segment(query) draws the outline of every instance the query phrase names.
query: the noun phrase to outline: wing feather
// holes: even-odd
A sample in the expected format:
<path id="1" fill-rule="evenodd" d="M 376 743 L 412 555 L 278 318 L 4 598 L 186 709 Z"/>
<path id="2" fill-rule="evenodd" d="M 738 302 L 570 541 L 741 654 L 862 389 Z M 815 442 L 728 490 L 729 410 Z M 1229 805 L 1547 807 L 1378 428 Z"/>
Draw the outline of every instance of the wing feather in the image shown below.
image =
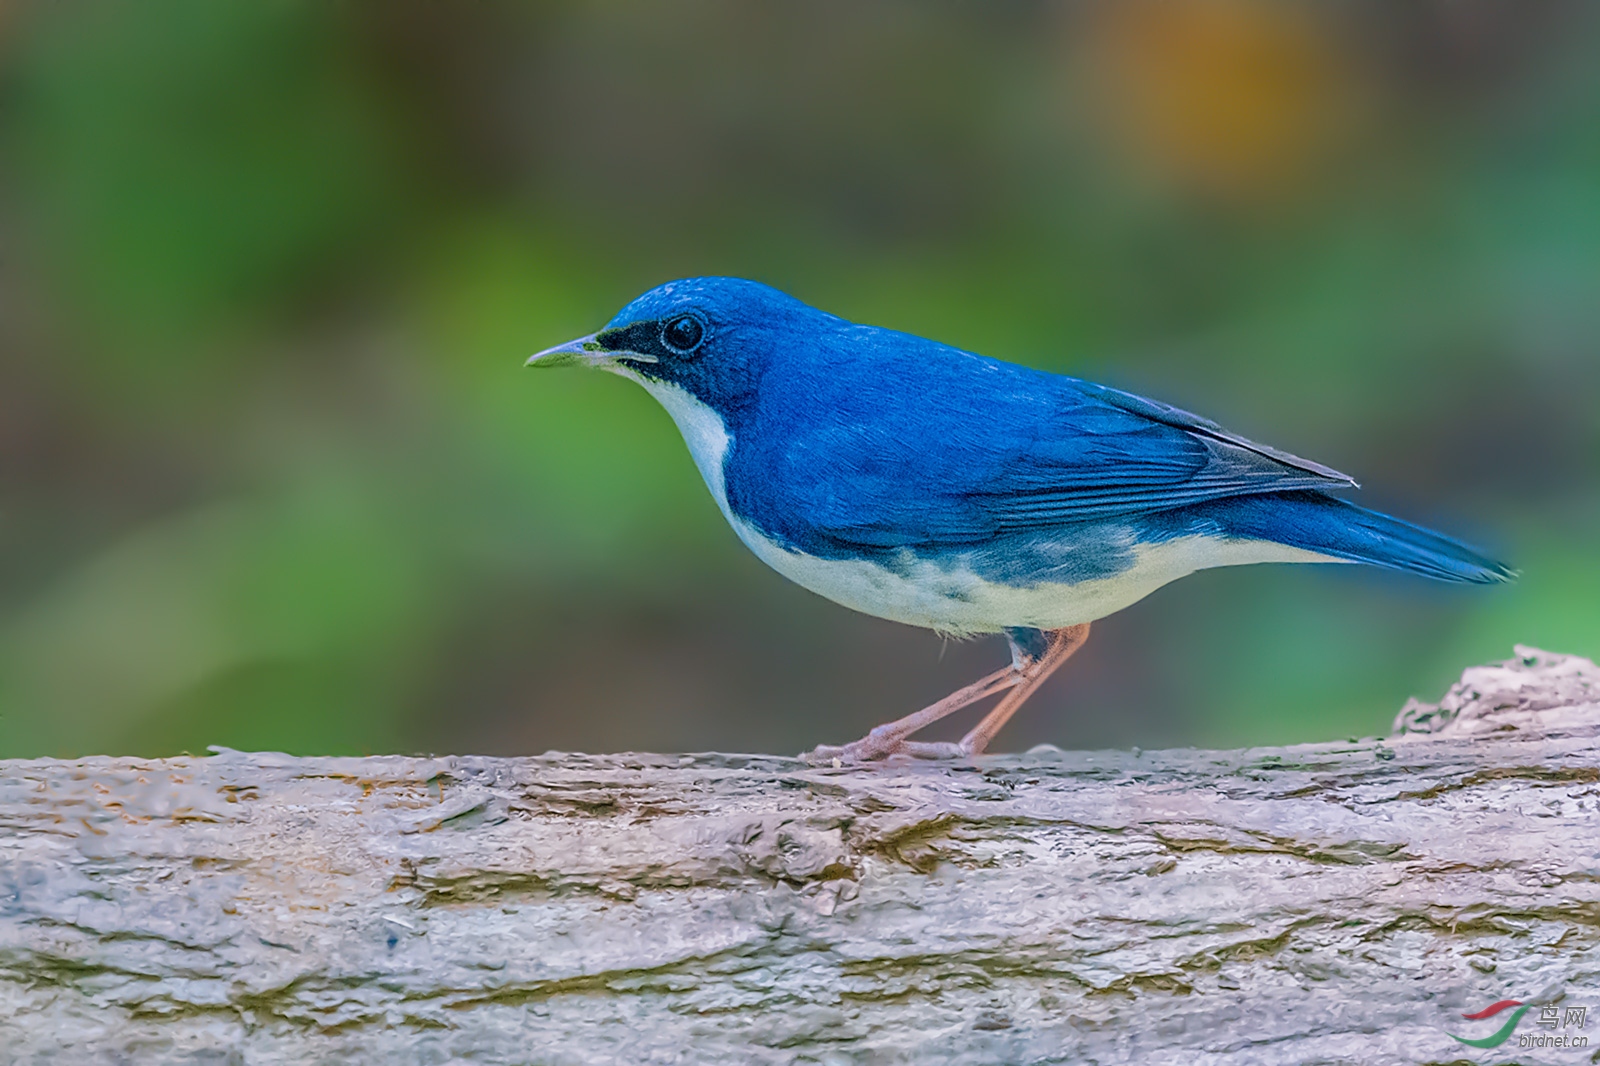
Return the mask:
<path id="1" fill-rule="evenodd" d="M 872 376 L 856 373 L 859 363 L 813 361 L 796 374 L 796 389 L 773 408 L 758 438 L 766 449 L 744 456 L 728 487 L 736 506 L 771 534 L 803 550 L 828 554 L 900 548 L 935 550 L 978 543 L 1002 535 L 1163 511 L 1225 497 L 1354 486 L 1352 479 L 1327 467 L 1251 441 L 1186 411 L 1104 386 L 989 360 L 904 334 L 895 341 Z M 907 380 L 920 383 L 913 402 L 899 385 Z"/>

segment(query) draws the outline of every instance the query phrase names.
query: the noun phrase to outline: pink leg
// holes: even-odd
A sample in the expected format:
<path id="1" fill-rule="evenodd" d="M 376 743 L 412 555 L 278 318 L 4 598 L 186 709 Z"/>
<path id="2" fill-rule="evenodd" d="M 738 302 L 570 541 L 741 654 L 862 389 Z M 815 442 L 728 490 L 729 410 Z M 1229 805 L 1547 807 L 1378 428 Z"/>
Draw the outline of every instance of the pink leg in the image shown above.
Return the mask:
<path id="1" fill-rule="evenodd" d="M 1050 645 L 1044 656 L 1031 665 L 1028 677 L 1011 691 L 970 731 L 963 737 L 958 746 L 962 755 L 983 754 L 992 739 L 1022 705 L 1043 683 L 1056 670 L 1085 643 L 1089 632 L 1089 623 L 1050 632 Z"/>
<path id="2" fill-rule="evenodd" d="M 836 760 L 853 762 L 872 760 L 897 752 L 926 757 L 946 757 L 982 754 L 991 740 L 1034 691 L 1086 641 L 1089 629 L 1087 623 L 1050 632 L 1047 646 L 1040 658 L 1016 662 L 954 693 L 939 702 L 896 721 L 876 727 L 863 739 L 840 747 L 820 746 L 805 757 L 814 764 Z M 958 744 L 913 742 L 906 739 L 913 733 L 978 700 L 1006 689 L 1012 690 Z"/>
<path id="3" fill-rule="evenodd" d="M 1022 683 L 1023 674 L 1013 665 L 1000 669 L 921 710 L 894 721 L 877 726 L 861 739 L 843 746 L 821 745 L 803 757 L 812 764 L 821 764 L 836 759 L 846 762 L 857 762 L 879 759 L 901 747 L 908 736 L 962 708 L 995 693 Z"/>

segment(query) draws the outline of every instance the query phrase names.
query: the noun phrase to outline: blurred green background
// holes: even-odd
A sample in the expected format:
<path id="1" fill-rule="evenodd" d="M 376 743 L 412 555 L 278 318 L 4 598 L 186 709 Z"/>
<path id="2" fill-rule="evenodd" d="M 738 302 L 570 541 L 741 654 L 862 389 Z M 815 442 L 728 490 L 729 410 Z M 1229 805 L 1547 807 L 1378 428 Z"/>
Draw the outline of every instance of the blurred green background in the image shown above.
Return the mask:
<path id="1" fill-rule="evenodd" d="M 763 569 L 724 526 L 668 419 L 640 389 L 604 374 L 525 374 L 527 353 L 596 328 L 637 292 L 676 276 L 718 272 L 756 277 L 845 316 L 1145 392 L 1358 476 L 1362 502 L 1445 528 L 1504 554 L 1525 573 L 1511 588 L 1456 589 L 1354 568 L 1247 568 L 1199 573 L 1096 625 L 1095 639 L 1003 735 L 1001 747 L 1274 743 L 1382 732 L 1408 694 L 1436 698 L 1464 665 L 1508 656 L 1514 640 L 1595 656 L 1600 646 L 1600 6 L 1570 2 L 908 3 L 330 4 L 145 1 L 0 6 L 0 756 L 170 753 L 213 745 L 315 752 L 709 749 L 796 751 L 914 709 L 1005 660 L 999 639 L 959 643 L 836 608 Z"/>

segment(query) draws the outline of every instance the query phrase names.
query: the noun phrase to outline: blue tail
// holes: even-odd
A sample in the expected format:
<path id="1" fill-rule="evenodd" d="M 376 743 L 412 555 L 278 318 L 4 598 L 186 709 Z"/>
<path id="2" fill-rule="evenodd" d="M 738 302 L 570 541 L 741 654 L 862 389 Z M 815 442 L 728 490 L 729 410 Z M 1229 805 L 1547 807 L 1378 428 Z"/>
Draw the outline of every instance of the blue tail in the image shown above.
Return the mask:
<path id="1" fill-rule="evenodd" d="M 1509 581 L 1517 575 L 1513 569 L 1443 535 L 1313 490 L 1229 498 L 1210 502 L 1193 509 L 1204 522 L 1214 523 L 1224 535 L 1246 539 L 1264 539 L 1350 561 L 1366 563 L 1450 582 L 1484 584 Z"/>

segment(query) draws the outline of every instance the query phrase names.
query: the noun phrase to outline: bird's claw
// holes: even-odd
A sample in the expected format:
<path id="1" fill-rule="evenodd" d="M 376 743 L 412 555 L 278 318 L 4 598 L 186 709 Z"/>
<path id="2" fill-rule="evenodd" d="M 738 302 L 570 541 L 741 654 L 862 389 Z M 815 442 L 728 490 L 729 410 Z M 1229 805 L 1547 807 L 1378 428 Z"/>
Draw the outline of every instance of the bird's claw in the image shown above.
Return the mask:
<path id="1" fill-rule="evenodd" d="M 801 757 L 814 766 L 833 766 L 852 765 L 881 760 L 900 751 L 907 743 L 905 733 L 879 726 L 858 740 L 842 746 L 821 745 Z"/>
<path id="2" fill-rule="evenodd" d="M 868 743 L 870 738 L 840 746 L 822 745 L 800 756 L 803 760 L 813 766 L 831 766 L 837 768 L 846 765 L 856 765 L 881 760 L 894 753 L 897 747 Z"/>
<path id="3" fill-rule="evenodd" d="M 937 759 L 960 758 L 971 754 L 961 743 L 914 741 L 907 739 L 902 735 L 888 734 L 880 735 L 875 731 L 857 741 L 841 746 L 821 745 L 800 757 L 810 765 L 839 767 L 882 761 L 892 756 L 907 756 L 920 759 Z"/>

